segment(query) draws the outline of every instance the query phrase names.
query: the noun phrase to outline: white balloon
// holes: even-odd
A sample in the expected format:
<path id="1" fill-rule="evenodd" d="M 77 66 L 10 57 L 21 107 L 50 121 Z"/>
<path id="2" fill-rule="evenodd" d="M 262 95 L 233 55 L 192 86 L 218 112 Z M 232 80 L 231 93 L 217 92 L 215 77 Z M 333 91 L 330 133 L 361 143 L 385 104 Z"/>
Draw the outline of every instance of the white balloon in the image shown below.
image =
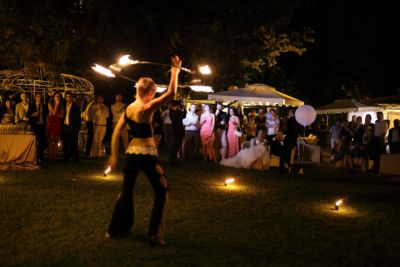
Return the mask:
<path id="1" fill-rule="evenodd" d="M 311 124 L 315 121 L 317 113 L 313 107 L 309 105 L 303 105 L 296 109 L 295 116 L 297 122 L 303 126 L 306 126 Z"/>

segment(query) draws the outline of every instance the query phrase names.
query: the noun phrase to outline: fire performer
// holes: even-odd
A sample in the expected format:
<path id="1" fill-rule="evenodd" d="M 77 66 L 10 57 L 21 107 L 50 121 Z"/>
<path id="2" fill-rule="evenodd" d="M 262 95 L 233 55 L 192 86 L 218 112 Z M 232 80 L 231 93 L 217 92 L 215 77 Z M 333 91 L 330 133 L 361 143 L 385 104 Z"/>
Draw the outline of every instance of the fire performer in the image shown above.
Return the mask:
<path id="1" fill-rule="evenodd" d="M 122 190 L 115 205 L 111 221 L 107 232 L 107 236 L 112 237 L 120 237 L 128 233 L 133 225 L 134 219 L 133 192 L 135 184 L 139 171 L 143 170 L 152 185 L 155 194 L 153 208 L 151 216 L 148 235 L 151 246 L 165 246 L 164 236 L 165 224 L 166 206 L 169 198 L 168 191 L 168 183 L 162 168 L 158 163 L 157 154 L 157 146 L 154 141 L 153 130 L 151 125 L 154 112 L 161 106 L 167 103 L 173 98 L 176 93 L 178 85 L 178 76 L 182 62 L 177 55 L 171 58 L 172 65 L 170 71 L 171 74 L 169 86 L 166 92 L 157 98 L 154 98 L 156 91 L 156 83 L 150 78 L 140 78 L 136 85 L 136 100 L 127 107 L 125 114 L 121 117 L 116 126 L 113 133 L 111 143 L 111 155 L 109 159 L 109 163 L 112 169 L 116 167 L 118 156 L 118 145 L 120 132 L 128 123 L 132 131 L 133 138 L 126 151 L 127 157 L 123 171 L 124 175 Z"/>

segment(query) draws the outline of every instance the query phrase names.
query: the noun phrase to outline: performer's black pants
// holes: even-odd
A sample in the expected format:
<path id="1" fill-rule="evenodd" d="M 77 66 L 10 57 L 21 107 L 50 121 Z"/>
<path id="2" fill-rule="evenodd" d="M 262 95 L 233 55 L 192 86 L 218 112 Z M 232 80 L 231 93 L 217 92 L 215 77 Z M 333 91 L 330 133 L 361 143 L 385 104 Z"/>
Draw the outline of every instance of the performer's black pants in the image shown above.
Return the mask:
<path id="1" fill-rule="evenodd" d="M 119 196 L 114 209 L 110 225 L 109 224 L 108 234 L 113 237 L 117 237 L 126 233 L 132 228 L 134 221 L 134 210 L 133 193 L 135 184 L 139 171 L 143 170 L 152 185 L 154 193 L 154 201 L 148 232 L 149 237 L 155 237 L 162 240 L 164 234 L 166 205 L 168 201 L 168 184 L 162 169 L 158 163 L 157 157 L 152 155 L 132 154 L 127 154 L 127 157 L 124 168 L 124 177 L 122 191 Z"/>

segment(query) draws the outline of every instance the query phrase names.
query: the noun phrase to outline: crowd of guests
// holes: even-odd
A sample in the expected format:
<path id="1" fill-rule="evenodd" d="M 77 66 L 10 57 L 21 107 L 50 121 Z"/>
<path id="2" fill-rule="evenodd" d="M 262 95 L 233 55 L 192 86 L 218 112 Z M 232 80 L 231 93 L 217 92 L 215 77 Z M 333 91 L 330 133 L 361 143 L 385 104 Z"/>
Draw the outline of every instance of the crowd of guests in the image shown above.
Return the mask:
<path id="1" fill-rule="evenodd" d="M 367 172 L 371 167 L 371 171 L 376 173 L 379 171 L 380 155 L 388 153 L 395 154 L 400 152 L 400 138 L 399 119 L 393 121 L 393 128 L 389 129 L 389 122 L 384 120 L 383 112 L 376 112 L 377 119 L 373 124 L 371 115 L 367 114 L 363 120 L 361 116 L 353 116 L 351 121 L 344 120 L 338 121 L 329 128 L 329 136 L 331 152 L 331 160 L 335 163 L 335 167 L 349 169 L 360 169 Z M 389 150 L 386 148 L 388 144 Z"/>
<path id="2" fill-rule="evenodd" d="M 290 168 L 293 152 L 297 146 L 297 139 L 306 130 L 296 122 L 294 110 L 286 110 L 285 116 L 280 116 L 275 108 L 264 108 L 245 110 L 235 102 L 226 107 L 222 103 L 210 104 L 205 103 L 185 105 L 179 101 L 173 100 L 166 106 L 156 111 L 153 118 L 153 131 L 156 144 L 169 155 L 168 163 L 173 166 L 178 165 L 179 161 L 188 162 L 201 158 L 205 161 L 211 161 L 228 166 L 261 169 L 268 169 L 270 153 L 280 157 L 280 169 Z M 89 97 L 75 101 L 72 93 L 66 92 L 63 98 L 60 93 L 56 92 L 46 97 L 50 100 L 45 104 L 42 94 L 36 94 L 33 101 L 29 102 L 26 93 L 20 93 L 20 102 L 16 103 L 11 98 L 4 101 L 0 108 L 0 118 L 3 123 L 21 123 L 30 125 L 37 138 L 38 162 L 43 162 L 44 152 L 47 147 L 50 162 L 56 161 L 60 139 L 62 142 L 64 161 L 79 162 L 78 139 L 80 130 L 86 129 L 84 152 L 87 157 L 101 158 L 104 154 L 103 141 L 107 131 L 114 128 L 119 120 L 125 113 L 126 105 L 121 94 L 115 95 L 115 101 L 109 108 L 104 102 L 104 96 L 98 95 L 93 99 Z M 373 170 L 377 171 L 379 164 L 379 155 L 386 152 L 386 144 L 390 145 L 390 153 L 400 153 L 399 120 L 394 120 L 394 127 L 389 130 L 388 124 L 383 118 L 382 112 L 377 112 L 377 122 L 371 123 L 371 115 L 366 115 L 363 122 L 362 118 L 353 116 L 352 121 L 339 121 L 329 128 L 325 119 L 321 118 L 315 126 L 315 132 L 319 133 L 320 145 L 324 147 L 329 134 L 331 158 L 336 167 L 368 169 L 369 159 L 374 162 Z M 120 130 L 121 146 L 121 154 L 125 151 L 129 144 L 129 125 Z"/>

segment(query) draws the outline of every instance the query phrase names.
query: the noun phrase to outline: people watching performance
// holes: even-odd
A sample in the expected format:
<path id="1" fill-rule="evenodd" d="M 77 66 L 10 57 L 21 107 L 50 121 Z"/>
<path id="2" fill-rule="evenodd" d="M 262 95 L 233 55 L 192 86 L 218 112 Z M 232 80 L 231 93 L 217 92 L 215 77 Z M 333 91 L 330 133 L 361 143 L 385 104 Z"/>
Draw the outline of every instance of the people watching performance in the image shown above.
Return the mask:
<path id="1" fill-rule="evenodd" d="M 107 120 L 109 117 L 109 109 L 104 103 L 104 97 L 100 95 L 98 95 L 96 101 L 96 102 L 93 106 L 93 120 L 94 132 L 93 143 L 91 152 L 91 156 L 94 157 L 100 157 L 103 155 L 102 144 L 103 139 L 106 133 L 107 127 Z"/>
<path id="2" fill-rule="evenodd" d="M 111 111 L 113 118 L 112 120 L 113 124 L 113 129 L 115 128 L 120 118 L 124 113 L 126 109 L 126 105 L 123 101 L 122 94 L 117 94 L 115 97 L 115 103 L 111 105 Z M 128 131 L 126 125 L 125 127 L 121 129 L 121 134 L 120 136 L 122 139 L 124 151 L 127 149 L 128 145 Z"/>
<path id="3" fill-rule="evenodd" d="M 61 121 L 64 116 L 65 111 L 64 106 L 61 102 L 61 96 L 59 92 L 55 92 L 50 100 L 48 104 L 48 113 L 47 118 L 46 133 L 48 145 L 48 149 L 50 162 L 55 162 L 58 150 L 58 144 L 61 136 L 62 128 L 62 121 Z"/>
<path id="4" fill-rule="evenodd" d="M 190 106 L 185 118 L 181 121 L 185 127 L 185 134 L 183 146 L 183 159 L 186 161 L 192 161 L 196 158 L 197 154 L 197 150 L 199 137 L 199 131 L 198 127 L 199 121 L 198 115 L 196 113 L 196 105 L 192 103 Z"/>
<path id="5" fill-rule="evenodd" d="M 65 96 L 66 102 L 64 116 L 62 120 L 63 122 L 62 134 L 63 146 L 64 161 L 67 162 L 71 159 L 76 163 L 79 163 L 78 142 L 78 137 L 81 125 L 81 114 L 80 107 L 74 103 L 72 93 L 66 91 Z"/>

